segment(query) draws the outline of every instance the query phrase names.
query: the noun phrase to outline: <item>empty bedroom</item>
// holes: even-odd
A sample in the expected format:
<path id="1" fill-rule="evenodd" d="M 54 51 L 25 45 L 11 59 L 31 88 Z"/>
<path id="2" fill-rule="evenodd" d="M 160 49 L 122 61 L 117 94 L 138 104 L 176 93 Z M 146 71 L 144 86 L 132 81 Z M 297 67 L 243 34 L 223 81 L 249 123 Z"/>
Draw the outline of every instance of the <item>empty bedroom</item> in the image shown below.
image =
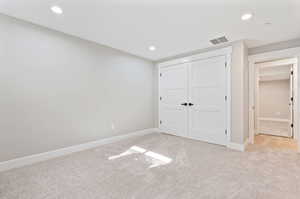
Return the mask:
<path id="1" fill-rule="evenodd" d="M 84 0 L 0 0 L 0 199 L 254 199 L 298 199 L 300 195 L 300 135 L 299 110 L 300 0 L 273 1 L 269 0 L 151 0 Z"/>

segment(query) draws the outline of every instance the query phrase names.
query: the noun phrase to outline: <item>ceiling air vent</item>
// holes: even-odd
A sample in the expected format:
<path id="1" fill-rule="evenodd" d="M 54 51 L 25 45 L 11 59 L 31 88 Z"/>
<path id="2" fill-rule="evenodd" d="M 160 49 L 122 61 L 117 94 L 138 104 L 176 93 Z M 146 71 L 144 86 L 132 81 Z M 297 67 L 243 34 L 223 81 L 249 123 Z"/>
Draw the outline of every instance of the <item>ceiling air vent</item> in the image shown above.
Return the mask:
<path id="1" fill-rule="evenodd" d="M 217 38 L 209 41 L 211 42 L 211 43 L 215 45 L 223 43 L 228 42 L 228 39 L 224 36 L 222 37 Z"/>

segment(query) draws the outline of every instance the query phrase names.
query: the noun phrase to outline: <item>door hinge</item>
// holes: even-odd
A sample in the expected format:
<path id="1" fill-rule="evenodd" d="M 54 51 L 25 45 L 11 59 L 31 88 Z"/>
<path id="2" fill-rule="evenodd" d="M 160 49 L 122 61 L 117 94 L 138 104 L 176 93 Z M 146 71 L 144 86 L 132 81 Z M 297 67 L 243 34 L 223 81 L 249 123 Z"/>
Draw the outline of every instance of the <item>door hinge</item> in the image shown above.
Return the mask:
<path id="1" fill-rule="evenodd" d="M 295 127 L 293 126 L 295 125 L 291 124 L 291 128 Z"/>
<path id="2" fill-rule="evenodd" d="M 162 77 L 162 73 L 160 73 L 160 77 Z"/>
<path id="3" fill-rule="evenodd" d="M 225 101 L 227 101 L 227 96 L 225 96 Z"/>
<path id="4" fill-rule="evenodd" d="M 225 62 L 225 69 L 227 66 L 227 62 Z"/>
<path id="5" fill-rule="evenodd" d="M 225 131 L 225 135 L 227 135 L 227 128 Z"/>
<path id="6" fill-rule="evenodd" d="M 291 97 L 291 101 L 293 101 L 293 97 Z"/>
<path id="7" fill-rule="evenodd" d="M 291 71 L 291 75 L 293 75 L 293 71 Z"/>
<path id="8" fill-rule="evenodd" d="M 160 97 L 160 100 L 162 100 L 162 97 Z"/>
<path id="9" fill-rule="evenodd" d="M 162 121 L 160 119 L 160 124 L 162 124 Z"/>

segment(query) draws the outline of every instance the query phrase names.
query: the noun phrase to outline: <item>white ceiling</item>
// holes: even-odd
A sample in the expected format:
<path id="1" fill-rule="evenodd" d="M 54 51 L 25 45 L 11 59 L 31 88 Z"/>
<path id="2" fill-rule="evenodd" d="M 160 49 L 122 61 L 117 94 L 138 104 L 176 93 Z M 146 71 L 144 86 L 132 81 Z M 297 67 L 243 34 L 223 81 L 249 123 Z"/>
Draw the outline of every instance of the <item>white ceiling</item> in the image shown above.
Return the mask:
<path id="1" fill-rule="evenodd" d="M 246 39 L 249 47 L 255 47 L 261 45 L 300 37 L 300 0 L 295 0 L 0 0 L 0 12 L 60 31 L 128 52 L 148 59 L 155 60 L 212 46 L 208 40 L 225 35 L 231 41 Z M 51 5 L 60 5 L 64 11 L 63 15 L 57 16 L 50 11 Z M 251 12 L 255 15 L 252 20 L 244 22 L 239 19 L 244 12 Z M 158 49 L 153 52 L 148 50 L 148 45 L 155 45 Z M 264 25 L 270 21 L 273 25 Z"/>

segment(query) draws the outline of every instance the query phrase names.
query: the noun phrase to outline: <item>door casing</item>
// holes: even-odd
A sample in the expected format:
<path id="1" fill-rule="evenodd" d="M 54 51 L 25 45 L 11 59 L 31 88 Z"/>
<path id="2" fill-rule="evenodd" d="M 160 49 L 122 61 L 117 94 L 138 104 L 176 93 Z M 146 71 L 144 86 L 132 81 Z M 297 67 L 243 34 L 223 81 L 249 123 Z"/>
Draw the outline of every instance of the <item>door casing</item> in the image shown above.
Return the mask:
<path id="1" fill-rule="evenodd" d="M 300 52 L 300 47 L 295 47 L 297 48 L 292 48 L 274 51 L 254 55 L 248 56 L 249 64 L 249 139 L 250 143 L 254 144 L 254 137 L 255 133 L 254 124 L 255 93 L 255 83 L 254 85 L 255 79 L 255 64 L 258 63 L 266 62 L 274 60 L 282 60 L 287 59 L 294 60 L 293 63 L 295 67 L 293 68 L 294 74 L 294 129 L 295 137 L 298 142 L 298 152 L 300 152 L 300 133 L 298 125 L 299 123 L 299 101 L 298 95 L 300 87 L 298 86 L 300 82 L 299 82 L 298 78 L 300 70 L 298 70 L 299 66 Z"/>

